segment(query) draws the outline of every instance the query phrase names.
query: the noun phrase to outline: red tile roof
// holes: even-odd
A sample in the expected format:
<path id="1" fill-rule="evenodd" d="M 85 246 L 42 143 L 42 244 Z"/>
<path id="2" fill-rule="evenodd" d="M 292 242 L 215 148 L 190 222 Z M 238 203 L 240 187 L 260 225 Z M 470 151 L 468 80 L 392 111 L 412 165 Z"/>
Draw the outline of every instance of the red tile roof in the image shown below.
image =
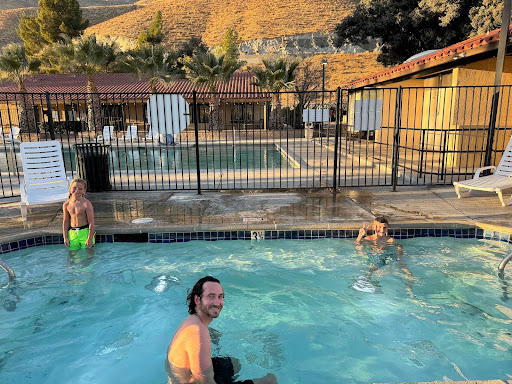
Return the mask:
<path id="1" fill-rule="evenodd" d="M 28 93 L 43 93 L 48 92 L 52 94 L 61 93 L 85 94 L 87 90 L 87 76 L 83 74 L 39 74 L 28 76 L 24 81 Z M 145 93 L 149 94 L 150 90 L 148 81 L 144 79 L 139 79 L 133 75 L 124 73 L 103 73 L 93 76 L 99 93 L 112 94 L 123 94 L 123 97 L 130 97 L 130 93 L 137 94 L 135 98 Z M 236 72 L 228 83 L 217 83 L 218 92 L 227 93 L 223 98 L 233 99 L 244 98 L 269 98 L 268 93 L 262 93 L 260 88 L 252 84 L 255 79 L 251 72 Z M 200 94 L 209 93 L 206 85 L 196 85 L 190 81 L 183 79 L 167 84 L 158 84 L 157 91 L 163 93 L 178 93 L 187 98 L 191 98 L 194 89 Z M 18 92 L 17 84 L 10 81 L 1 81 L 0 86 L 0 93 L 7 93 Z"/>
<path id="2" fill-rule="evenodd" d="M 499 38 L 500 28 L 491 32 L 474 37 L 439 50 L 430 54 L 408 62 L 406 62 L 365 78 L 357 80 L 342 87 L 343 88 L 358 88 L 363 86 L 376 84 L 399 77 L 418 72 L 426 68 L 452 61 L 460 57 L 469 56 L 491 50 L 497 49 Z M 512 24 L 509 27 L 509 37 L 512 29 Z M 509 40 L 508 44 L 512 44 Z"/>

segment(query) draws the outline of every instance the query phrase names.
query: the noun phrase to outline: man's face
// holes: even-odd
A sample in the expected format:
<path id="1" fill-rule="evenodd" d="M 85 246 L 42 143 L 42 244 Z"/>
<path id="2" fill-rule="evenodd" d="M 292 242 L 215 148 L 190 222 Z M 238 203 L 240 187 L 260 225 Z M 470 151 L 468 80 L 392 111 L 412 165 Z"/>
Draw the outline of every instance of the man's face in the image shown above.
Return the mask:
<path id="1" fill-rule="evenodd" d="M 217 318 L 219 315 L 223 307 L 224 294 L 222 288 L 220 284 L 215 282 L 205 282 L 203 285 L 203 293 L 201 297 L 195 296 L 195 300 L 196 308 L 197 313 L 202 313 L 207 316 L 213 318 Z"/>

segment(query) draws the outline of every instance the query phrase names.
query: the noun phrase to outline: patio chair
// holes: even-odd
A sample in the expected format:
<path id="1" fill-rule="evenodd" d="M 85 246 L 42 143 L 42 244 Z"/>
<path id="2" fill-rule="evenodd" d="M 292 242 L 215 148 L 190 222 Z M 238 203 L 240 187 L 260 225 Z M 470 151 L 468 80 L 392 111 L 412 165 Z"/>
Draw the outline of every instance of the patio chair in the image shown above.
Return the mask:
<path id="1" fill-rule="evenodd" d="M 137 132 L 138 130 L 138 129 L 137 125 L 129 125 L 127 129 L 126 133 L 121 139 L 121 140 L 130 141 L 137 140 L 138 136 Z"/>
<path id="2" fill-rule="evenodd" d="M 97 141 L 110 142 L 113 138 L 114 140 L 114 126 L 104 126 L 103 129 L 103 134 L 101 134 L 97 135 L 96 139 Z"/>
<path id="3" fill-rule="evenodd" d="M 512 137 L 511 137 L 500 161 L 497 167 L 493 166 L 487 166 L 479 168 L 476 170 L 473 178 L 468 180 L 453 182 L 458 198 L 469 196 L 472 189 L 477 190 L 493 192 L 497 193 L 503 207 L 504 206 L 512 204 L 512 197 L 504 201 L 502 191 L 508 189 L 512 189 Z M 481 173 L 486 170 L 492 170 L 493 174 L 486 176 L 481 176 Z M 467 189 L 467 191 L 460 191 L 463 190 Z"/>
<path id="4" fill-rule="evenodd" d="M 16 126 L 12 126 L 14 127 L 11 127 L 9 132 L 8 135 L 4 137 L 1 130 L 0 131 L 0 139 L 5 143 L 20 143 L 19 137 L 20 129 L 20 128 Z"/>
<path id="5" fill-rule="evenodd" d="M 145 136 L 146 140 L 157 140 L 157 142 L 159 138 L 159 134 L 158 130 L 153 130 L 153 129 L 150 125 L 148 134 Z"/>
<path id="6" fill-rule="evenodd" d="M 31 142 L 23 142 L 20 146 L 24 176 L 24 181 L 20 182 L 21 201 L 20 205 L 22 218 L 25 222 L 27 218 L 27 211 L 29 206 L 46 204 L 66 201 L 69 196 L 69 186 L 70 180 L 66 175 L 62 153 L 61 144 L 55 141 Z"/>

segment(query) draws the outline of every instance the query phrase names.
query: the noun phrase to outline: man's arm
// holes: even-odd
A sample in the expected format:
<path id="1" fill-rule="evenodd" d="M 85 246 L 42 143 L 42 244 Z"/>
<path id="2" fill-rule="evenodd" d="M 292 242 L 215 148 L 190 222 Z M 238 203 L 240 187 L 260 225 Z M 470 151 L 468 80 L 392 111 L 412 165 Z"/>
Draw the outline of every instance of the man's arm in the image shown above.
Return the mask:
<path id="1" fill-rule="evenodd" d="M 63 222 L 62 229 L 63 233 L 64 243 L 66 247 L 69 247 L 69 244 L 68 231 L 70 227 L 70 215 L 67 208 L 68 206 L 68 201 L 66 201 L 63 205 Z"/>
<path id="2" fill-rule="evenodd" d="M 194 382 L 202 384 L 215 384 L 213 368 L 211 357 L 211 342 L 209 333 L 207 328 L 203 326 L 193 325 L 187 329 L 187 346 L 186 348 L 190 363 L 190 368 Z"/>

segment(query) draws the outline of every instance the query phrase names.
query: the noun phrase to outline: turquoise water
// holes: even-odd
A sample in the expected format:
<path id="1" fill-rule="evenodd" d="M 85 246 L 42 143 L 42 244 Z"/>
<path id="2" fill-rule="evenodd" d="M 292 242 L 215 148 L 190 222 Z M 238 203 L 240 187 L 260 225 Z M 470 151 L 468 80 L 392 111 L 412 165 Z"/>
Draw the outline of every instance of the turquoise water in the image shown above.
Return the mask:
<path id="1" fill-rule="evenodd" d="M 235 169 L 249 170 L 254 169 L 277 169 L 293 167 L 291 163 L 274 146 L 246 145 L 227 145 L 223 146 L 199 146 L 199 163 L 202 170 Z M 196 154 L 195 147 L 128 147 L 118 146 L 120 147 L 112 147 L 110 154 L 110 166 L 117 171 L 132 171 L 136 170 L 163 171 L 187 170 L 196 171 Z M 0 172 L 14 171 L 14 160 L 8 151 L 0 151 Z M 63 154 L 66 170 L 76 170 L 74 150 L 64 149 Z M 18 169 L 22 169 L 21 157 L 17 151 L 16 161 Z"/>
<path id="2" fill-rule="evenodd" d="M 0 304 L 17 306 L 12 312 L 0 307 L 0 383 L 162 383 L 166 382 L 163 364 L 167 346 L 176 328 L 187 314 L 186 293 L 199 277 L 210 274 L 220 279 L 226 294 L 224 310 L 212 323 L 215 354 L 231 355 L 240 359 L 242 364 L 241 379 L 259 377 L 268 372 L 275 372 L 280 384 L 353 383 L 506 379 L 512 375 L 512 306 L 511 269 L 503 282 L 496 277 L 498 263 L 512 248 L 509 244 L 472 239 L 423 238 L 402 240 L 405 265 L 393 260 L 369 276 L 368 250 L 357 251 L 349 239 L 193 242 L 168 244 L 98 244 L 93 259 L 87 259 L 85 252 L 72 262 L 63 246 L 47 246 L 5 254 L 4 258 L 18 274 L 18 284 L 0 289 Z M 145 288 L 158 275 L 178 276 L 182 283 L 158 294 Z M 366 292 L 353 288 L 364 280 Z M 402 270 L 405 266 L 413 273 L 412 281 Z M 5 285 L 5 276 L 0 276 L 0 286 Z"/>

